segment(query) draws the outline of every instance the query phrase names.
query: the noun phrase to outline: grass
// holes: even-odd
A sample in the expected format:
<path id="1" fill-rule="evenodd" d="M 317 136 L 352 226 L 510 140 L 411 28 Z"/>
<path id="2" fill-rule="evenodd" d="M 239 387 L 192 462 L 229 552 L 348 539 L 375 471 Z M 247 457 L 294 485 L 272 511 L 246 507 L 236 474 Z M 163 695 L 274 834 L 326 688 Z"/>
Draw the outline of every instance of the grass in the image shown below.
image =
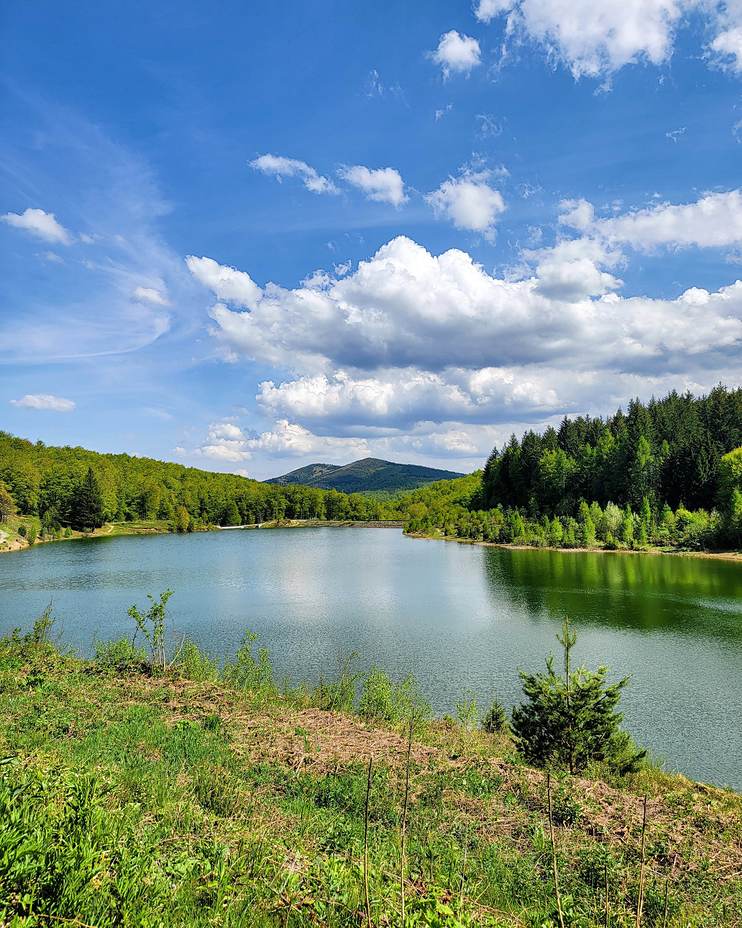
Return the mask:
<path id="1" fill-rule="evenodd" d="M 348 712 L 318 707 L 347 690 L 347 683 L 325 683 L 321 692 L 276 690 L 264 658 L 253 654 L 249 635 L 225 682 L 214 666 L 190 659 L 159 676 L 149 674 L 140 652 L 103 650 L 98 660 L 84 661 L 53 649 L 43 628 L 35 634 L 0 641 L 0 924 L 19 928 L 55 925 L 126 926 L 399 926 L 403 891 L 406 926 L 493 926 L 635 928 L 641 894 L 641 925 L 674 928 L 739 925 L 742 908 L 742 796 L 649 768 L 622 783 L 553 775 L 548 793 L 546 774 L 521 763 L 507 734 L 490 735 L 452 721 L 421 720 L 409 741 L 409 723 L 388 706 L 413 705 L 410 683 L 387 686 L 376 669 L 364 703 L 340 700 Z M 642 831 L 643 800 L 647 796 L 647 827 Z M 559 885 L 559 909 L 554 884 L 555 867 Z M 404 864 L 400 859 L 404 815 Z"/>

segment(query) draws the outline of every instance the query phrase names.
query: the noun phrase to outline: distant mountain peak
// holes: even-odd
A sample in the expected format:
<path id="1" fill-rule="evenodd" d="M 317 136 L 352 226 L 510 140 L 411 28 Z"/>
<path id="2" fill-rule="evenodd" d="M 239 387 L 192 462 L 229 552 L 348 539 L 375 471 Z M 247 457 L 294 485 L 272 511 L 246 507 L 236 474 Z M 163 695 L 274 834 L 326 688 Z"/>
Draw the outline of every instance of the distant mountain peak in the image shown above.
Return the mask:
<path id="1" fill-rule="evenodd" d="M 393 492 L 415 488 L 433 482 L 461 477 L 461 473 L 413 464 L 402 464 L 371 457 L 367 457 L 344 465 L 315 463 L 294 470 L 286 474 L 264 481 L 275 484 L 298 484 L 315 487 L 319 489 L 336 489 L 347 493 L 380 491 Z"/>

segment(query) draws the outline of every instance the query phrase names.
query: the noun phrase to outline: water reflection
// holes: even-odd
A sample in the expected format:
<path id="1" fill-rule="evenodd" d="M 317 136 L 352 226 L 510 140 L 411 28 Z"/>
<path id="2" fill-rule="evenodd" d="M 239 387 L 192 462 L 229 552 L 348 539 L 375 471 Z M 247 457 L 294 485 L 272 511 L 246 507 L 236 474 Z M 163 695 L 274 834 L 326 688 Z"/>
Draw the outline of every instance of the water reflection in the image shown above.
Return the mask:
<path id="1" fill-rule="evenodd" d="M 491 549 L 487 548 L 483 561 L 493 608 L 500 607 L 504 598 L 514 607 L 523 608 L 532 619 L 540 618 L 545 612 L 560 617 L 567 615 L 579 624 L 677 632 L 690 631 L 695 635 L 723 636 L 742 641 L 742 565 L 722 560 L 675 556 Z"/>

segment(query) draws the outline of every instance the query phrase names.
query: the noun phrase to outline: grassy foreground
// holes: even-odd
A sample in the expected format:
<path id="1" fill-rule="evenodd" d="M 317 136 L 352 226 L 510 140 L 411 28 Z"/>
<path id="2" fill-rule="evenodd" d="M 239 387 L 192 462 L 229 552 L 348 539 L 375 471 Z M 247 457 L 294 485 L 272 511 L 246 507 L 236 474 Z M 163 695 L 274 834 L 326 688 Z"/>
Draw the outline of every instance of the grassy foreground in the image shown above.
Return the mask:
<path id="1" fill-rule="evenodd" d="M 96 661 L 61 654 L 39 634 L 0 640 L 0 924 L 10 926 L 299 926 L 580 926 L 736 926 L 742 911 L 742 796 L 648 769 L 621 783 L 562 776 L 552 778 L 520 762 L 507 735 L 489 735 L 452 720 L 419 722 L 409 742 L 404 722 L 381 721 L 368 704 L 363 715 L 319 708 L 333 685 L 314 691 L 276 691 L 259 659 L 230 683 L 194 652 L 177 667 L 157 676 L 144 668 L 124 670 L 115 650 L 103 649 Z"/>

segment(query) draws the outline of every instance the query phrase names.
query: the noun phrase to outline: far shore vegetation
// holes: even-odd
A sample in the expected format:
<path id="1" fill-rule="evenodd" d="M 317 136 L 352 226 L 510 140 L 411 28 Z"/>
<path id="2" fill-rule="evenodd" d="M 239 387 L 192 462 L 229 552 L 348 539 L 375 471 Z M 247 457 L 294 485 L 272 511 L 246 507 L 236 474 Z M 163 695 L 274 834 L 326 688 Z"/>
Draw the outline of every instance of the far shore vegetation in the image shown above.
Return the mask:
<path id="1" fill-rule="evenodd" d="M 363 522 L 401 522 L 409 534 L 509 545 L 574 549 L 633 550 L 735 551 L 742 548 L 742 390 L 719 386 L 702 398 L 674 393 L 646 404 L 636 400 L 607 419 L 587 417 L 565 418 L 558 429 L 548 427 L 541 435 L 531 430 L 491 453 L 483 471 L 390 496 L 323 490 L 298 484 L 267 484 L 235 475 L 214 473 L 149 459 L 33 444 L 0 431 L 0 550 L 17 549 L 42 541 L 93 534 L 185 533 L 218 527 Z"/>
<path id="2" fill-rule="evenodd" d="M 566 621 L 559 638 L 560 668 L 550 656 L 543 671 L 522 675 L 522 700 L 511 712 L 493 696 L 490 706 L 479 706 L 465 692 L 452 715 L 436 720 L 413 678 L 396 679 L 352 655 L 333 673 L 307 686 L 277 682 L 269 655 L 248 631 L 236 653 L 220 665 L 188 639 L 174 640 L 167 620 L 173 594 L 167 591 L 131 608 L 132 637 L 96 643 L 94 658 L 84 660 L 56 645 L 51 606 L 31 628 L 0 639 L 0 924 L 22 928 L 58 925 L 163 927 L 169 926 L 444 928 L 735 928 L 742 908 L 742 797 L 731 791 L 692 782 L 654 765 L 623 730 L 619 699 L 628 680 L 610 680 L 608 669 L 577 666 L 575 632 Z"/>

